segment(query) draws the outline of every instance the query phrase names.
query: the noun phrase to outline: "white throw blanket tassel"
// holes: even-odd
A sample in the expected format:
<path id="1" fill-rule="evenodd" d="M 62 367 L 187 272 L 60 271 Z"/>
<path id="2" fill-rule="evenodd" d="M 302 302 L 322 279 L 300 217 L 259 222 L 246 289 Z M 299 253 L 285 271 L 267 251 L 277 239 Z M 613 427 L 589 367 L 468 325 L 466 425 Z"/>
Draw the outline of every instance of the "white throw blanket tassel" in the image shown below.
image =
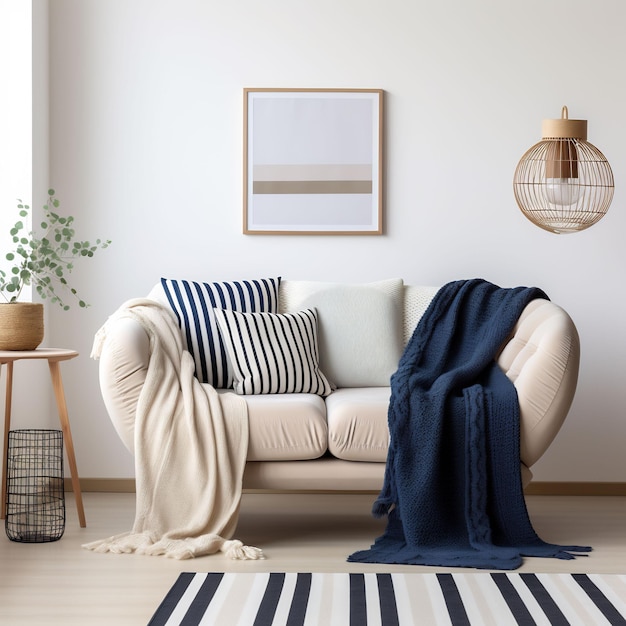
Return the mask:
<path id="1" fill-rule="evenodd" d="M 252 546 L 247 546 L 238 540 L 225 540 L 220 550 L 225 553 L 226 556 L 234 560 L 261 560 L 265 558 L 262 550 Z"/>
<path id="2" fill-rule="evenodd" d="M 180 560 L 189 559 L 212 554 L 221 551 L 229 558 L 235 560 L 258 560 L 265 559 L 263 551 L 256 547 L 244 545 L 240 540 L 226 540 L 219 536 L 210 534 L 199 537 L 180 539 L 156 539 L 151 532 L 137 533 L 129 532 L 96 541 L 81 546 L 94 552 L 124 554 L 135 553 L 150 556 L 163 556 Z"/>

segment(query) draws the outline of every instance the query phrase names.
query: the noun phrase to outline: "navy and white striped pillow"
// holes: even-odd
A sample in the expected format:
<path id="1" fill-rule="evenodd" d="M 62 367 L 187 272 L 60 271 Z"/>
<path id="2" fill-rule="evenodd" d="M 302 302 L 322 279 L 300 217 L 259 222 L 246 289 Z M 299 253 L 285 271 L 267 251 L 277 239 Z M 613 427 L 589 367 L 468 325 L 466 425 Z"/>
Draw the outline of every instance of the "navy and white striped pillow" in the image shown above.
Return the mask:
<path id="1" fill-rule="evenodd" d="M 229 310 L 215 309 L 214 313 L 229 357 L 234 377 L 234 389 L 237 394 L 311 393 L 326 397 L 331 391 L 331 386 L 319 367 L 317 331 L 317 313 L 315 309 L 283 314 L 261 313 L 245 313 Z"/>
<path id="2" fill-rule="evenodd" d="M 279 278 L 203 283 L 184 280 L 176 280 L 161 278 L 161 284 L 168 302 L 176 316 L 183 335 L 185 347 L 193 356 L 196 366 L 196 376 L 201 382 L 208 383 L 217 388 L 231 388 L 233 379 L 228 368 L 228 360 L 214 317 L 214 308 L 253 312 L 276 312 L 278 305 L 278 293 L 280 282 Z"/>

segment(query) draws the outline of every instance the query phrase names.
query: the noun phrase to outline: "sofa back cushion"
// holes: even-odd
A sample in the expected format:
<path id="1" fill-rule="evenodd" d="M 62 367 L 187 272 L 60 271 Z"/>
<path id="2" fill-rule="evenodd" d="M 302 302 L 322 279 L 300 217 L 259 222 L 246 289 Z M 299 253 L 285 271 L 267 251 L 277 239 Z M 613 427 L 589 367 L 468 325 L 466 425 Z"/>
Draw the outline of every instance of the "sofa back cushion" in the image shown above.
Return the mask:
<path id="1" fill-rule="evenodd" d="M 404 292 L 403 319 L 403 346 L 406 346 L 414 331 L 418 323 L 425 312 L 434 296 L 440 287 L 426 286 L 420 286 L 404 285 Z"/>
<path id="2" fill-rule="evenodd" d="M 390 376 L 396 371 L 403 348 L 403 279 L 391 279 L 363 284 L 347 284 L 311 281 L 283 281 L 279 291 L 280 310 L 292 312 L 314 307 L 318 312 L 319 333 L 320 368 L 335 387 L 365 387 L 386 386 L 390 385 Z"/>

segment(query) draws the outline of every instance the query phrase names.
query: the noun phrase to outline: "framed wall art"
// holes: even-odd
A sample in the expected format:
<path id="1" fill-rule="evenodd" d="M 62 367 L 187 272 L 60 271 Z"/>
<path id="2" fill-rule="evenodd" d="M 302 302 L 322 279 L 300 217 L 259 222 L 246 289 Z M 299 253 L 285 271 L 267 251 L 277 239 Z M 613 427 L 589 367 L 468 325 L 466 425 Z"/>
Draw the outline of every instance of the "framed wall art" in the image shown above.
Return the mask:
<path id="1" fill-rule="evenodd" d="M 243 233 L 248 234 L 330 234 L 371 235 L 382 234 L 383 89 L 268 89 L 246 88 L 244 94 L 244 213 Z"/>

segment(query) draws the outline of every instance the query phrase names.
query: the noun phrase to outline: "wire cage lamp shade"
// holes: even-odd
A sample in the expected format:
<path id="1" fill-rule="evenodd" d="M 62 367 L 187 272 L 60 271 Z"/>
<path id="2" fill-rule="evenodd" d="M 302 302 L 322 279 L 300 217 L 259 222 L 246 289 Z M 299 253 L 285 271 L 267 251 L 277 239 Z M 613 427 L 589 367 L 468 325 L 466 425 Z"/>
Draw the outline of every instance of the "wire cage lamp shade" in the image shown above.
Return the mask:
<path id="1" fill-rule="evenodd" d="M 516 201 L 523 214 L 533 223 L 543 229 L 555 233 L 569 233 L 581 231 L 595 224 L 606 214 L 613 198 L 614 182 L 611 168 L 603 153 L 587 141 L 587 120 L 569 120 L 567 107 L 563 107 L 561 119 L 543 121 L 542 140 L 527 151 L 516 168 L 513 185 Z"/>

